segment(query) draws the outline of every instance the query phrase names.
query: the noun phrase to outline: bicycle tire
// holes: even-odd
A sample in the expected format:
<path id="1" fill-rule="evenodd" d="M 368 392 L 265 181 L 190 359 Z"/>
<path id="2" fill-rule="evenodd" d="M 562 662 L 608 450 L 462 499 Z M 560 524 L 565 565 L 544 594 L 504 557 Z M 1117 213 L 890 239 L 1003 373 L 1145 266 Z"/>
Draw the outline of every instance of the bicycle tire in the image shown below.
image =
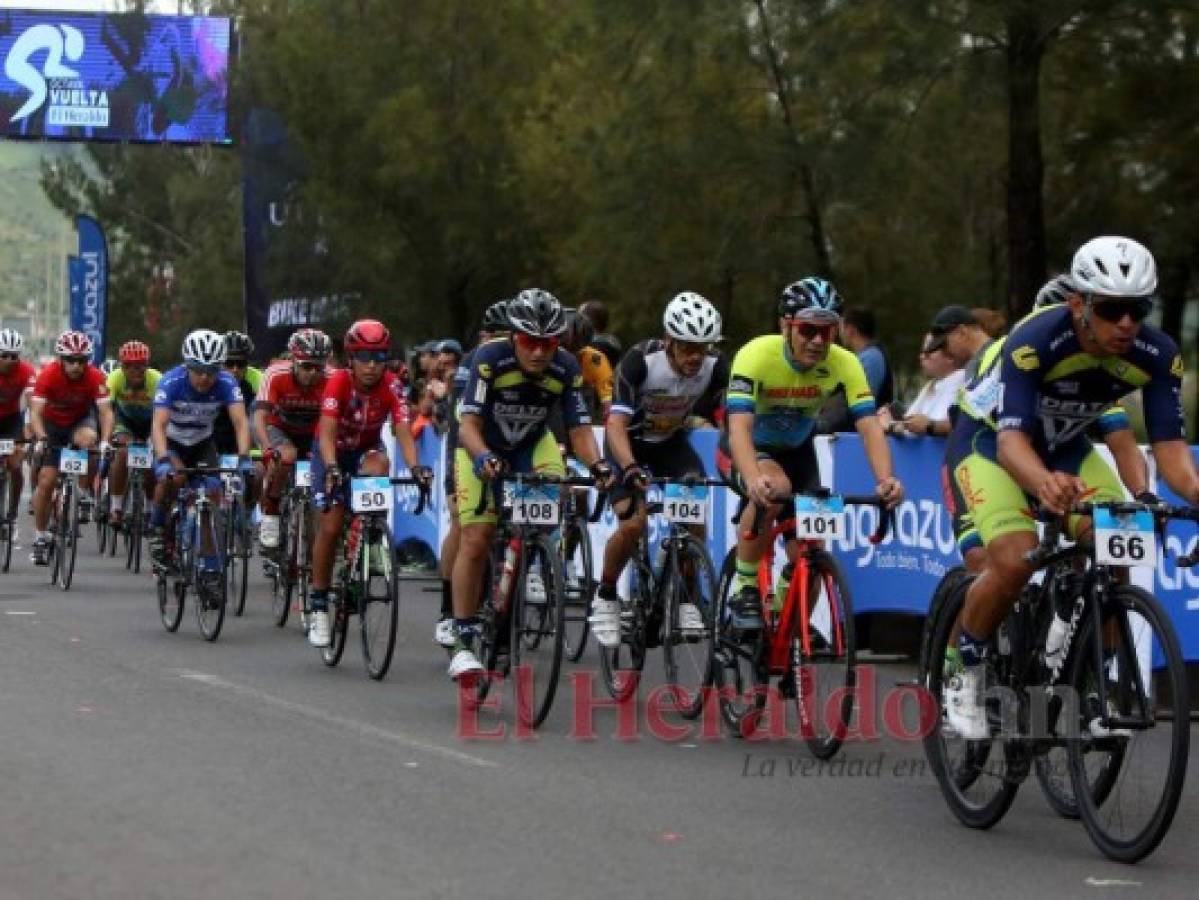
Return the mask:
<path id="1" fill-rule="evenodd" d="M 136 574 L 140 572 L 144 517 L 144 499 L 141 493 L 142 489 L 140 479 L 131 479 L 130 489 L 133 493 L 131 503 L 132 509 L 125 518 L 126 562 L 126 568 Z"/>
<path id="2" fill-rule="evenodd" d="M 172 584 L 166 576 L 157 576 L 156 581 L 158 603 L 161 621 L 164 627 L 168 632 L 173 633 L 179 628 L 183 617 L 186 591 L 186 582 L 179 578 Z"/>
<path id="3" fill-rule="evenodd" d="M 241 617 L 244 613 L 248 588 L 249 556 L 249 531 L 246 517 L 239 501 L 233 504 L 229 512 L 229 526 L 227 530 L 226 552 L 228 580 L 226 591 L 233 597 L 232 610 L 235 617 Z"/>
<path id="4" fill-rule="evenodd" d="M 563 530 L 562 539 L 566 597 L 564 652 L 567 661 L 577 663 L 585 651 L 589 635 L 589 625 L 588 618 L 595 589 L 592 542 L 586 523 L 577 517 L 572 517 Z"/>
<path id="5" fill-rule="evenodd" d="M 292 599 L 291 573 L 294 567 L 293 557 L 294 549 L 291 523 L 292 511 L 292 504 L 288 496 L 284 496 L 280 512 L 280 538 L 272 578 L 272 620 L 276 627 L 284 627 L 288 620 Z"/>
<path id="6" fill-rule="evenodd" d="M 725 623 L 729 620 L 728 604 L 736 592 L 736 549 L 729 549 L 721 568 L 716 615 L 717 639 L 713 657 L 713 684 L 718 696 L 722 718 L 735 736 L 745 738 L 757 730 L 766 703 L 769 678 L 764 662 L 766 643 L 764 632 L 749 640 L 726 633 Z"/>
<path id="7" fill-rule="evenodd" d="M 557 546 L 548 534 L 537 534 L 525 539 L 519 574 L 519 581 L 510 623 L 511 672 L 515 674 L 514 691 L 517 718 L 526 726 L 535 729 L 543 723 L 551 708 L 556 693 L 564 648 L 564 595 L 562 565 Z M 527 602 L 527 579 L 534 565 L 538 565 L 544 587 L 545 603 L 539 608 Z M 529 667 L 528 691 L 525 690 L 524 665 Z"/>
<path id="8" fill-rule="evenodd" d="M 193 536 L 193 563 L 192 570 L 196 594 L 195 606 L 198 625 L 203 636 L 209 642 L 215 641 L 220 635 L 228 604 L 228 581 L 224 570 L 202 572 L 198 563 L 202 558 L 203 542 L 202 533 L 209 530 L 218 562 L 222 553 L 221 540 L 224 529 L 219 526 L 214 511 L 206 507 L 197 517 L 196 530 Z M 232 555 L 226 553 L 226 560 Z"/>
<path id="9" fill-rule="evenodd" d="M 802 624 L 797 616 L 793 621 L 792 648 L 799 653 L 802 668 L 796 677 L 795 706 L 800 722 L 800 732 L 811 753 L 819 759 L 827 760 L 836 754 L 849 730 L 853 713 L 856 679 L 856 645 L 852 599 L 848 584 L 835 558 L 825 550 L 811 551 L 809 566 L 813 585 L 822 584 L 824 591 L 824 598 L 830 609 L 829 625 L 830 633 L 825 635 L 816 627 L 809 627 L 810 655 L 803 655 Z M 819 600 L 816 591 L 809 589 L 809 616 L 819 615 Z M 836 634 L 830 613 L 835 602 L 841 633 Z M 829 676 L 816 672 L 828 662 Z M 834 705 L 831 698 L 840 693 L 840 704 Z M 828 648 L 813 646 L 820 641 Z M 816 701 L 809 706 L 809 696 Z M 829 689 L 826 697 L 823 691 L 824 687 Z"/>
<path id="10" fill-rule="evenodd" d="M 367 673 L 372 680 L 381 681 L 387 674 L 394 652 L 398 628 L 399 596 L 398 574 L 391 537 L 387 526 L 369 528 L 373 543 L 381 544 L 379 555 L 386 587 L 386 596 L 377 598 L 371 595 L 371 584 L 377 576 L 372 574 L 362 591 L 362 602 L 359 619 L 363 658 Z M 360 545 L 360 553 L 367 553 L 370 561 L 368 541 L 364 539 Z"/>
<path id="11" fill-rule="evenodd" d="M 62 564 L 59 570 L 60 586 L 63 591 L 68 591 L 72 585 L 80 534 L 80 529 L 78 521 L 78 491 L 73 489 L 67 492 L 65 515 L 60 523 L 60 538 L 62 542 Z"/>
<path id="12" fill-rule="evenodd" d="M 1008 778 L 1004 766 L 1005 754 L 999 753 L 1001 769 L 997 776 L 988 770 L 988 764 L 994 751 L 1003 749 L 1000 739 L 981 741 L 963 741 L 962 763 L 950 762 L 946 743 L 947 731 L 944 716 L 945 667 L 942 648 L 948 646 L 949 638 L 965 600 L 966 592 L 973 578 L 958 583 L 937 612 L 931 635 L 930 651 L 926 669 L 922 674 L 922 681 L 937 703 L 938 722 L 923 740 L 925 753 L 946 802 L 956 817 L 967 827 L 986 830 L 999 822 L 1011 807 L 1019 787 L 1019 782 Z M 977 799 L 969 795 L 970 791 L 981 784 Z M 997 656 L 992 645 L 991 658 Z"/>
<path id="13" fill-rule="evenodd" d="M 1118 714 L 1131 717 L 1133 702 L 1147 690 L 1152 707 L 1149 728 L 1132 730 L 1130 736 L 1072 740 L 1068 745 L 1072 785 L 1081 818 L 1092 841 L 1109 859 L 1134 864 L 1154 851 L 1169 830 L 1182 794 L 1189 754 L 1190 706 L 1186 668 L 1174 628 L 1157 598 L 1132 584 L 1112 587 L 1104 614 L 1115 614 L 1115 625 L 1121 636 L 1111 663 L 1104 661 L 1104 678 L 1114 667 L 1116 675 L 1108 698 Z M 1141 778 L 1133 775 L 1141 750 L 1155 757 L 1147 760 L 1149 774 L 1164 772 L 1160 794 L 1143 827 L 1127 836 L 1112 833 L 1131 819 L 1121 804 L 1127 786 L 1131 795 L 1148 796 Z M 1095 642 L 1100 632 L 1096 623 L 1088 617 L 1070 660 L 1070 684 L 1077 693 L 1085 716 L 1090 714 L 1091 699 L 1087 694 L 1087 675 L 1095 676 Z M 1116 781 L 1101 793 L 1089 780 L 1085 755 L 1089 745 L 1112 742 L 1123 743 Z M 1165 674 L 1145 685 L 1141 673 L 1140 650 L 1148 641 L 1148 660 L 1160 660 Z M 1134 635 L 1130 614 L 1137 616 L 1143 624 Z M 1169 755 L 1164 767 L 1161 758 L 1163 751 Z M 1111 769 L 1100 769 L 1101 779 Z M 1161 736 L 1168 725 L 1170 734 Z"/>
<path id="14" fill-rule="evenodd" d="M 508 634 L 508 619 L 506 614 L 501 614 L 496 611 L 493 598 L 497 597 L 498 583 L 493 574 L 502 570 L 502 565 L 497 564 L 493 554 L 497 552 L 493 548 L 493 553 L 488 555 L 481 582 L 486 592 L 481 606 L 478 638 L 479 658 L 484 670 L 481 674 L 473 678 L 473 684 L 464 684 L 459 691 L 459 702 L 471 710 L 477 709 L 486 699 L 491 689 L 493 680 L 500 675 L 499 662 L 503 644 Z M 507 548 L 506 540 L 498 545 Z"/>
<path id="15" fill-rule="evenodd" d="M 692 534 L 687 533 L 678 537 L 681 542 L 671 568 L 664 581 L 663 659 L 666 683 L 674 687 L 676 711 L 686 719 L 696 719 L 702 711 L 707 689 L 711 683 L 716 640 L 715 613 L 717 602 L 717 582 L 713 566 L 705 545 Z M 694 603 L 704 623 L 702 635 L 685 635 L 680 627 L 680 608 L 683 602 Z M 694 584 L 688 585 L 687 570 L 693 572 Z"/>
<path id="16" fill-rule="evenodd" d="M 327 647 L 320 648 L 321 659 L 327 667 L 334 667 L 338 665 L 344 653 L 347 641 L 349 615 L 347 595 L 348 583 L 343 580 L 339 591 L 335 594 L 331 591 L 328 595 L 328 608 L 331 626 L 330 643 Z"/>
<path id="17" fill-rule="evenodd" d="M 111 503 L 107 477 L 101 481 L 100 493 L 96 500 L 93 512 L 95 516 L 95 525 L 98 539 L 99 555 L 103 558 L 108 548 L 110 532 L 108 517 Z"/>
<path id="18" fill-rule="evenodd" d="M 0 465 L 0 537 L 3 541 L 3 546 L 0 550 L 0 571 L 7 573 L 10 569 L 14 540 L 15 520 L 8 517 L 8 471 Z"/>

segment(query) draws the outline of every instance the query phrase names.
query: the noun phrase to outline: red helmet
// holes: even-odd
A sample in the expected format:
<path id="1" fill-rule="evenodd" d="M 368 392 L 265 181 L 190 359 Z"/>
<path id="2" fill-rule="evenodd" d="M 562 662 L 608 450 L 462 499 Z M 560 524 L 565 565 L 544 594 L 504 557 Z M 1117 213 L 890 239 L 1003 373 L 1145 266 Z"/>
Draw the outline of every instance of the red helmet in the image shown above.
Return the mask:
<path id="1" fill-rule="evenodd" d="M 58 336 L 55 345 L 55 356 L 91 356 L 93 349 L 93 342 L 87 334 L 77 331 L 65 331 Z"/>
<path id="2" fill-rule="evenodd" d="M 150 349 L 146 344 L 140 341 L 133 340 L 125 343 L 119 348 L 118 358 L 121 363 L 148 363 L 150 359 Z"/>
<path id="3" fill-rule="evenodd" d="M 345 334 L 344 347 L 347 352 L 353 352 L 359 350 L 390 350 L 390 334 L 388 330 L 381 322 L 371 319 L 363 319 L 352 324 Z"/>

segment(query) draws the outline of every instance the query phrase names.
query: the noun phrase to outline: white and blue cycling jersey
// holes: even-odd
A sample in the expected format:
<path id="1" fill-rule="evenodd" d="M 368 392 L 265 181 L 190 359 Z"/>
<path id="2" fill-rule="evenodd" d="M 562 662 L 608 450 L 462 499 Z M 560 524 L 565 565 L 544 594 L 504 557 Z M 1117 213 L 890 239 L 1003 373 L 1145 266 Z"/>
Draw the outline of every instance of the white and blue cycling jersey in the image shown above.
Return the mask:
<path id="1" fill-rule="evenodd" d="M 160 380 L 154 399 L 154 409 L 169 409 L 170 415 L 166 431 L 168 440 L 187 446 L 194 446 L 213 436 L 213 422 L 221 410 L 233 404 L 244 405 L 237 381 L 227 372 L 222 371 L 210 389 L 204 392 L 197 391 L 190 383 L 186 366 L 180 365 L 165 373 Z"/>

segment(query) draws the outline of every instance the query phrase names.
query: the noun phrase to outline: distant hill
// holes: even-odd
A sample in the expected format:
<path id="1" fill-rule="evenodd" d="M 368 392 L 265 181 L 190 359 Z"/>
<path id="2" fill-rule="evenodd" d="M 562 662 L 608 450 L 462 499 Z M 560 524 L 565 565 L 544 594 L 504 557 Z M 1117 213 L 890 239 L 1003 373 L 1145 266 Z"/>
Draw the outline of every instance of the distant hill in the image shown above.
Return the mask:
<path id="1" fill-rule="evenodd" d="M 0 141 L 0 316 L 23 311 L 26 299 L 43 297 L 46 291 L 47 250 L 53 253 L 53 265 L 65 267 L 61 257 L 74 250 L 73 224 L 49 203 L 40 186 L 39 164 L 43 156 L 79 154 L 80 148 L 67 144 Z M 52 276 L 56 291 L 60 289 L 62 268 L 56 268 Z"/>

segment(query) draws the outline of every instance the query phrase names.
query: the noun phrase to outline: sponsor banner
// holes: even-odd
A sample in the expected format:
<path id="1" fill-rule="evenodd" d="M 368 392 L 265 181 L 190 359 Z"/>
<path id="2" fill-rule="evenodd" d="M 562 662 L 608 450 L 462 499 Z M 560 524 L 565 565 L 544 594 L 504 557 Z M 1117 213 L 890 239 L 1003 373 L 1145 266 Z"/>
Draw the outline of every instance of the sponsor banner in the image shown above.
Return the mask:
<path id="1" fill-rule="evenodd" d="M 102 228 L 96 220 L 86 215 L 77 215 L 76 222 L 78 241 L 78 259 L 82 265 L 81 286 L 78 297 L 72 290 L 71 328 L 87 333 L 93 340 L 93 362 L 98 364 L 106 358 L 106 337 L 108 286 L 108 261 L 106 239 Z"/>
<path id="2" fill-rule="evenodd" d="M 231 143 L 228 126 L 228 75 L 233 26 L 229 18 L 9 10 L 0 12 L 0 122 L 6 137 L 194 143 Z"/>
<path id="3" fill-rule="evenodd" d="M 1171 524 L 1166 531 L 1154 576 L 1152 591 L 1166 609 L 1177 630 L 1184 658 L 1192 662 L 1199 661 L 1199 568 L 1181 568 L 1176 565 L 1177 557 L 1194 551 L 1199 538 L 1195 526 L 1189 523 L 1177 522 Z M 1185 501 L 1173 493 L 1159 477 L 1155 491 L 1160 498 L 1169 503 L 1185 505 Z M 1199 461 L 1199 449 L 1192 447 L 1192 452 Z"/>

